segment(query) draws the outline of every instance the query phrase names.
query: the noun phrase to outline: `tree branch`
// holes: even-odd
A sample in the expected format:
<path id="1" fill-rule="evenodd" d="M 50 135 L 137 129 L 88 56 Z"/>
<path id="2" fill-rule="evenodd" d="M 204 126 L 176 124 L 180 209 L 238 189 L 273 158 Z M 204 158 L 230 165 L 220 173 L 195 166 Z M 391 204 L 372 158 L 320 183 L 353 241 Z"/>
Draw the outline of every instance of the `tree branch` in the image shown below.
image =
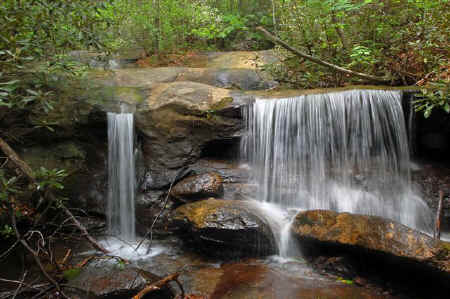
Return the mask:
<path id="1" fill-rule="evenodd" d="M 179 277 L 180 273 L 176 273 L 169 275 L 162 279 L 158 281 L 147 286 L 131 299 L 139 299 L 143 298 L 146 294 L 151 292 L 153 291 L 160 290 L 163 286 L 172 281 L 176 282 L 180 288 L 181 292 L 181 298 L 184 298 L 184 290 L 181 284 L 178 280 L 178 275 Z"/>
<path id="2" fill-rule="evenodd" d="M 20 158 L 14 150 L 0 137 L 0 148 L 14 163 L 27 177 L 32 183 L 32 184 L 36 185 L 36 179 L 30 166 Z M 64 212 L 72 221 L 79 230 L 81 231 L 83 236 L 89 241 L 94 248 L 106 254 L 110 253 L 102 246 L 96 241 L 92 237 L 87 230 L 75 217 L 66 206 L 61 203 L 58 203 L 61 208 Z M 49 199 L 53 202 L 57 202 L 55 195 L 49 190 L 48 195 Z"/>
<path id="3" fill-rule="evenodd" d="M 262 27 L 257 27 L 256 29 L 264 34 L 268 38 L 274 42 L 278 44 L 284 48 L 301 57 L 308 60 L 320 65 L 324 66 L 339 72 L 364 79 L 381 83 L 387 83 L 391 81 L 389 78 L 380 77 L 358 72 L 352 71 L 330 63 L 317 58 L 302 52 L 283 41 L 276 36 L 272 34 Z"/>

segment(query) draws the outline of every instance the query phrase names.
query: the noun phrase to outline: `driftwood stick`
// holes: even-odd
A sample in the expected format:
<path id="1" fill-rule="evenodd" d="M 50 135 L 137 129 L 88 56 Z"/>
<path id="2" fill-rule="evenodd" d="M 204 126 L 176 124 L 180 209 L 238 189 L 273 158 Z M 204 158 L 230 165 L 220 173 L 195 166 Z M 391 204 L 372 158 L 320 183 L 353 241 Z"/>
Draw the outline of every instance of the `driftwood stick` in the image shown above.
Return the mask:
<path id="1" fill-rule="evenodd" d="M 437 212 L 436 216 L 435 227 L 434 237 L 440 241 L 441 229 L 442 212 L 443 206 L 444 193 L 441 189 L 439 192 L 439 200 Z"/>
<path id="2" fill-rule="evenodd" d="M 299 50 L 291 46 L 268 31 L 264 28 L 259 26 L 256 29 L 264 34 L 268 38 L 294 54 L 308 60 L 320 65 L 324 66 L 339 72 L 364 79 L 381 83 L 387 83 L 391 81 L 389 78 L 380 77 L 358 72 L 352 71 L 336 65 L 330 63 L 302 52 Z"/>
<path id="3" fill-rule="evenodd" d="M 176 273 L 169 275 L 162 279 L 158 281 L 147 286 L 131 299 L 141 299 L 147 294 L 153 291 L 159 290 L 165 285 L 172 281 L 176 282 L 180 288 L 181 292 L 181 297 L 184 298 L 184 294 L 185 294 L 184 290 L 181 284 L 178 280 L 180 273 Z"/>
<path id="4" fill-rule="evenodd" d="M 27 177 L 33 184 L 36 184 L 36 179 L 30 166 L 20 158 L 14 150 L 0 137 L 0 148 L 14 163 Z M 59 205 L 66 215 L 70 218 L 77 228 L 81 231 L 83 236 L 89 241 L 94 248 L 106 254 L 109 252 L 96 241 L 90 235 L 86 229 L 75 217 L 70 211 L 70 210 L 61 203 Z M 56 198 L 52 192 L 48 192 L 48 197 L 52 202 L 56 202 Z"/>

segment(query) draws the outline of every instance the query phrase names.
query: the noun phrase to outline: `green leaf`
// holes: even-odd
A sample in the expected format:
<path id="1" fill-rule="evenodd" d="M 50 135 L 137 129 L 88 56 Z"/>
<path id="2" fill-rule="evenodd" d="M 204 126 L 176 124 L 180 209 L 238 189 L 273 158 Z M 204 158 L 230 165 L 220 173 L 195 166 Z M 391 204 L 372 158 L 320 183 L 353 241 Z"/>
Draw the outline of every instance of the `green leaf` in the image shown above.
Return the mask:
<path id="1" fill-rule="evenodd" d="M 427 118 L 429 118 L 430 114 L 431 116 L 432 106 L 429 107 L 428 106 L 424 113 L 424 117 Z"/>
<path id="2" fill-rule="evenodd" d="M 4 82 L 0 82 L 0 85 L 12 85 L 17 83 L 21 81 L 19 80 L 11 80 L 13 81 Z"/>
<path id="3" fill-rule="evenodd" d="M 63 277 L 67 280 L 72 280 L 79 276 L 81 272 L 81 269 L 79 268 L 72 268 L 74 269 L 69 269 L 64 271 L 63 273 Z"/>
<path id="4" fill-rule="evenodd" d="M 450 104 L 448 103 L 447 102 L 444 106 L 444 110 L 448 113 L 450 113 Z"/>
<path id="5" fill-rule="evenodd" d="M 30 94 L 36 96 L 40 95 L 39 94 L 39 93 L 33 90 L 29 89 L 25 90 Z"/>

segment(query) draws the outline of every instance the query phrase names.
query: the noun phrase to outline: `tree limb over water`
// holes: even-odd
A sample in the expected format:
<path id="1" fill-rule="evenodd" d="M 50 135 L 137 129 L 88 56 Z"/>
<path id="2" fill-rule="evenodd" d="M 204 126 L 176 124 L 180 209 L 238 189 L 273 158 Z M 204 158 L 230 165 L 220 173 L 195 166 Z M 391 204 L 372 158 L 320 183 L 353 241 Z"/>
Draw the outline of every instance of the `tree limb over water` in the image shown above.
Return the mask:
<path id="1" fill-rule="evenodd" d="M 392 80 L 390 78 L 382 77 L 375 76 L 363 73 L 352 71 L 330 63 L 317 58 L 302 52 L 299 50 L 291 46 L 279 38 L 268 31 L 264 28 L 259 26 L 256 29 L 261 32 L 269 39 L 278 44 L 284 48 L 298 56 L 313 62 L 317 64 L 321 65 L 342 73 L 357 77 L 371 81 L 382 83 L 388 83 Z"/>

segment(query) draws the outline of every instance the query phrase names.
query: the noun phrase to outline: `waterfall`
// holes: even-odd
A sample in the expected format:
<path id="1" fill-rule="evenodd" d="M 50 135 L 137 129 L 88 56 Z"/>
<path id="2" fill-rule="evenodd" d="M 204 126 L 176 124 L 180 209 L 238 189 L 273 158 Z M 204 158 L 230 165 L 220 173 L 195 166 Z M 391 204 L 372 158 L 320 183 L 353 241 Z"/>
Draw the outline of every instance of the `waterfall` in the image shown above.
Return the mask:
<path id="1" fill-rule="evenodd" d="M 305 95 L 296 97 L 279 99 L 257 99 L 244 113 L 248 128 L 248 135 L 243 139 L 241 151 L 249 165 L 252 179 L 258 186 L 257 199 L 264 202 L 269 202 L 288 209 L 324 209 L 385 217 L 424 231 L 430 231 L 432 220 L 431 211 L 411 186 L 409 170 L 410 166 L 408 142 L 401 102 L 402 94 L 397 91 L 367 90 L 353 90 L 325 94 Z M 282 243 L 288 243 L 285 237 Z"/>
<path id="2" fill-rule="evenodd" d="M 135 209 L 134 205 L 135 189 L 135 166 L 133 146 L 134 136 L 133 114 L 129 113 L 107 113 L 108 125 L 108 190 L 107 211 L 108 229 L 110 233 L 123 239 L 131 241 L 135 239 Z"/>

